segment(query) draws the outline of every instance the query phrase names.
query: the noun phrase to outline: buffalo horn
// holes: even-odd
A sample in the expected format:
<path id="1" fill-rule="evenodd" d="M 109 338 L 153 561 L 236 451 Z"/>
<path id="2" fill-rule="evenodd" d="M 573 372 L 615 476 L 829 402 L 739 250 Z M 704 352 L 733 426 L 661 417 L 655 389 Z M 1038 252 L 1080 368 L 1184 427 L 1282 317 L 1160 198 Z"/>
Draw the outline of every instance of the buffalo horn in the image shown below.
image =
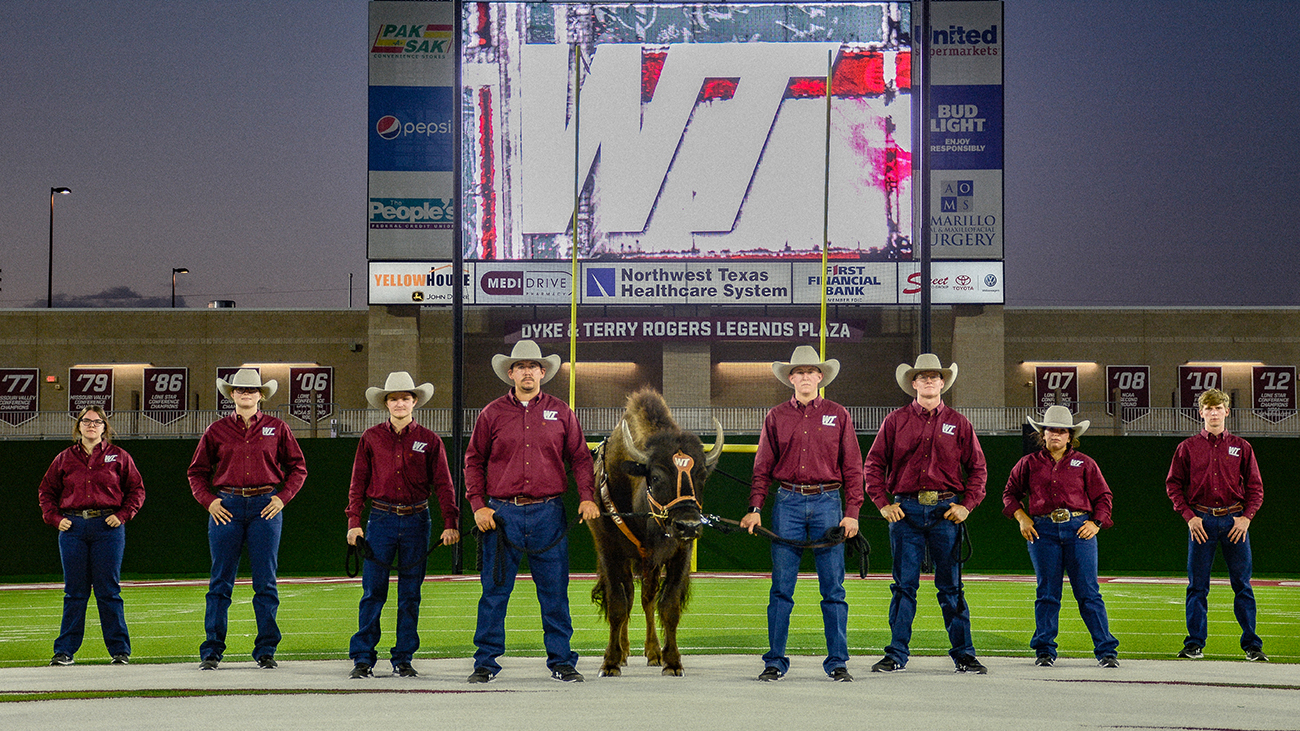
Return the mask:
<path id="1" fill-rule="evenodd" d="M 713 421 L 716 428 L 716 439 L 712 448 L 707 452 L 706 459 L 706 465 L 709 470 L 712 470 L 718 462 L 722 454 L 724 442 L 724 433 L 723 428 L 719 421 L 714 416 Z"/>
<path id="2" fill-rule="evenodd" d="M 630 460 L 641 464 L 648 464 L 649 458 L 648 454 L 642 451 L 636 446 L 626 420 L 620 421 L 624 439 L 624 447 Z"/>

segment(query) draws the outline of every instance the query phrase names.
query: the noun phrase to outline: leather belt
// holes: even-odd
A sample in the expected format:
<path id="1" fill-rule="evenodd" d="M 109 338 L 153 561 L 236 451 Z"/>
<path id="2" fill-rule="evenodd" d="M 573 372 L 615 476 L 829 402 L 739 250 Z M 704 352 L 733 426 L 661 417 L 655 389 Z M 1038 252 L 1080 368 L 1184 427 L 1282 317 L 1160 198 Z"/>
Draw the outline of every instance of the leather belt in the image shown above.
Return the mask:
<path id="1" fill-rule="evenodd" d="M 782 482 L 781 487 L 803 495 L 815 495 L 838 490 L 842 483 L 799 484 Z"/>
<path id="2" fill-rule="evenodd" d="M 1090 513 L 1083 511 L 1073 511 L 1067 508 L 1058 508 L 1047 514 L 1033 516 L 1035 519 L 1040 518 L 1048 518 L 1054 523 L 1064 523 L 1075 517 L 1087 515 Z"/>
<path id="3" fill-rule="evenodd" d="M 397 504 L 389 503 L 371 498 L 371 508 L 401 516 L 417 514 L 428 510 L 428 502 L 426 501 L 416 504 Z"/>
<path id="4" fill-rule="evenodd" d="M 63 516 L 75 516 L 87 519 L 105 516 L 115 513 L 118 508 L 105 508 L 103 509 L 89 509 L 77 511 L 60 511 Z"/>
<path id="5" fill-rule="evenodd" d="M 276 488 L 273 484 L 264 486 L 250 487 L 246 488 L 226 486 L 218 487 L 218 491 L 222 493 L 227 493 L 235 496 L 248 497 L 266 494 L 274 492 Z"/>
<path id="6" fill-rule="evenodd" d="M 504 502 L 512 503 L 517 506 L 525 506 L 547 502 L 559 498 L 559 495 L 539 498 L 524 496 L 516 496 L 512 498 L 496 498 Z"/>
<path id="7" fill-rule="evenodd" d="M 1193 506 L 1196 511 L 1208 513 L 1216 517 L 1220 517 L 1243 511 L 1243 506 L 1239 503 L 1231 506 L 1216 508 L 1198 505 Z"/>
<path id="8" fill-rule="evenodd" d="M 911 500 L 915 500 L 923 505 L 935 505 L 940 501 L 957 497 L 957 493 L 949 491 L 943 491 L 927 490 L 923 489 L 915 493 L 903 494 L 896 495 L 896 498 L 902 500 L 906 499 Z"/>

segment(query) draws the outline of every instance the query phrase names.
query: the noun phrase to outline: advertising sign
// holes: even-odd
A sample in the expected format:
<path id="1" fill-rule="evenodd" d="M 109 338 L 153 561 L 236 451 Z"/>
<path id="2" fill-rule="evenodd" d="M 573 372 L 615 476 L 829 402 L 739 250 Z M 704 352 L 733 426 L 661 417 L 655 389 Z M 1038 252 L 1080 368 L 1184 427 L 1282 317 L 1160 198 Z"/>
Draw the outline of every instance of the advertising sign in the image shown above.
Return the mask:
<path id="1" fill-rule="evenodd" d="M 1280 422 L 1296 413 L 1296 366 L 1252 366 L 1252 385 L 1253 407 L 1257 416 L 1273 423 Z"/>
<path id="2" fill-rule="evenodd" d="M 98 403 L 106 413 L 112 415 L 114 382 L 112 367 L 97 367 L 95 368 L 70 368 L 68 382 L 69 412 L 74 417 L 84 408 Z"/>
<path id="3" fill-rule="evenodd" d="M 827 304 L 896 304 L 898 266 L 893 263 L 849 263 L 834 261 L 828 263 L 827 284 Z M 795 303 L 803 304 L 821 303 L 821 262 L 800 262 L 793 264 L 793 298 Z"/>
<path id="4" fill-rule="evenodd" d="M 371 261 L 368 270 L 368 301 L 369 305 L 392 304 L 451 305 L 453 301 L 452 286 L 452 262 L 375 262 Z M 472 268 L 466 266 L 464 281 L 464 304 L 473 304 Z"/>
<path id="5" fill-rule="evenodd" d="M 145 367 L 143 371 L 142 409 L 146 417 L 161 424 L 170 424 L 184 417 L 187 405 L 186 396 L 188 389 L 188 369 L 184 367 Z"/>
<path id="6" fill-rule="evenodd" d="M 937 261 L 932 263 L 931 297 L 934 304 L 962 304 L 967 303 L 1002 304 L 1005 297 L 1002 261 L 972 262 Z M 921 278 L 918 263 L 899 263 L 899 303 L 915 304 L 920 302 Z"/>
<path id="7" fill-rule="evenodd" d="M 1035 403 L 1040 410 L 1044 410 L 1053 405 L 1064 405 L 1073 412 L 1077 411 L 1079 402 L 1078 387 L 1078 366 L 1035 366 Z"/>
<path id="8" fill-rule="evenodd" d="M 234 402 L 221 394 L 220 390 L 216 390 L 216 407 L 218 411 L 224 413 L 229 412 L 233 412 L 235 407 Z M 216 371 L 217 378 L 228 382 L 241 367 L 219 367 Z M 260 369 L 256 368 L 250 368 L 252 371 L 260 373 Z"/>
<path id="9" fill-rule="evenodd" d="M 678 318 L 647 318 L 637 317 L 584 319 L 578 323 L 578 340 L 584 342 L 652 342 L 675 341 L 766 341 L 811 340 L 819 337 L 820 321 L 815 318 L 766 318 L 716 316 L 705 318 L 696 317 Z M 544 322 L 518 321 L 506 322 L 506 340 L 508 344 L 527 339 L 543 342 L 563 342 L 569 339 L 569 322 L 557 320 Z M 827 323 L 829 342 L 862 342 L 865 326 L 861 321 L 836 321 Z"/>
<path id="10" fill-rule="evenodd" d="M 453 116 L 455 69 L 453 4 L 448 2 L 371 2 L 369 6 L 369 97 L 368 258 L 372 260 L 449 260 L 452 256 L 455 220 L 453 158 Z"/>
<path id="11" fill-rule="evenodd" d="M 12 426 L 18 426 L 36 418 L 38 409 L 39 368 L 0 368 L 0 420 Z"/>
<path id="12" fill-rule="evenodd" d="M 570 262 L 481 262 L 473 266 L 473 280 L 475 288 L 473 301 L 477 304 L 569 304 L 571 296 L 572 267 Z"/>
<path id="13" fill-rule="evenodd" d="M 1143 365 L 1106 366 L 1107 381 L 1107 413 L 1113 416 L 1115 404 L 1119 405 L 1121 418 L 1125 423 L 1146 416 L 1150 406 L 1151 388 L 1150 367 Z"/>
<path id="14" fill-rule="evenodd" d="M 1198 366 L 1178 365 L 1179 403 L 1185 416 L 1196 421 L 1200 421 L 1197 399 L 1202 392 L 1211 389 L 1222 388 L 1222 366 Z"/>
<path id="15" fill-rule="evenodd" d="M 1003 171 L 1004 159 L 1003 49 L 1005 32 L 1002 2 L 938 2 L 931 4 L 931 25 L 928 37 L 931 60 L 931 96 L 924 125 L 931 163 L 930 240 L 933 257 L 960 259 L 1001 259 L 1003 255 Z"/>
<path id="16" fill-rule="evenodd" d="M 791 266 L 789 262 L 727 263 L 666 262 L 630 262 L 590 263 L 583 266 L 583 284 L 580 300 L 585 304 L 787 304 L 792 302 Z"/>
<path id="17" fill-rule="evenodd" d="M 333 367 L 291 367 L 289 378 L 289 414 L 310 424 L 313 401 L 315 404 L 315 413 L 318 421 L 330 417 L 333 410 Z"/>
<path id="18" fill-rule="evenodd" d="M 912 186 L 911 4 L 870 2 L 792 4 L 744 3 L 618 4 L 500 2 L 462 4 L 468 36 L 463 57 L 463 234 L 468 259 L 566 260 L 573 250 L 574 179 L 581 181 L 576 243 L 579 258 L 783 259 L 819 257 L 824 238 L 822 211 L 825 187 L 827 74 L 831 60 L 830 199 L 829 236 L 833 253 L 859 260 L 892 261 L 911 258 Z"/>

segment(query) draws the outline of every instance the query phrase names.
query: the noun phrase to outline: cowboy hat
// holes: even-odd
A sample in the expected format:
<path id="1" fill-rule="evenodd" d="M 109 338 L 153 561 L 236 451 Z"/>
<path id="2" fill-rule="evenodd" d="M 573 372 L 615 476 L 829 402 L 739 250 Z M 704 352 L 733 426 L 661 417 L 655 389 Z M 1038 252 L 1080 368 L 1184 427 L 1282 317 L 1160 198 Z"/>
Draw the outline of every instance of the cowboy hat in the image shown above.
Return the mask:
<path id="1" fill-rule="evenodd" d="M 1046 410 L 1041 421 L 1035 421 L 1031 418 L 1026 419 L 1035 430 L 1041 434 L 1047 428 L 1056 428 L 1070 430 L 1073 438 L 1079 438 L 1090 426 L 1090 420 L 1082 420 L 1075 424 L 1073 415 L 1068 407 L 1061 405 L 1053 405 Z"/>
<path id="2" fill-rule="evenodd" d="M 935 354 L 925 353 L 918 356 L 915 365 L 911 366 L 905 363 L 898 366 L 896 370 L 896 380 L 904 392 L 915 397 L 916 392 L 911 383 L 918 373 L 929 372 L 938 372 L 944 382 L 943 393 L 950 389 L 955 381 L 958 373 L 958 366 L 954 363 L 948 368 L 943 368 L 939 359 Z"/>
<path id="3" fill-rule="evenodd" d="M 500 379 L 508 384 L 514 385 L 507 374 L 513 365 L 521 361 L 534 361 L 542 364 L 545 372 L 540 383 L 545 384 L 557 374 L 562 360 L 559 355 L 542 356 L 539 346 L 532 340 L 520 340 L 514 346 L 510 355 L 494 355 L 492 361 L 492 367 Z"/>
<path id="4" fill-rule="evenodd" d="M 418 408 L 428 402 L 435 390 L 433 384 L 427 383 L 416 386 L 410 374 L 405 371 L 389 373 L 383 388 L 372 387 L 368 388 L 365 393 L 368 404 L 377 409 L 383 409 L 388 395 L 392 393 L 405 392 L 412 394 L 416 402 L 414 407 Z"/>
<path id="5" fill-rule="evenodd" d="M 279 384 L 274 380 L 262 381 L 259 371 L 251 368 L 240 368 L 231 378 L 229 382 L 221 378 L 216 378 L 216 386 L 223 396 L 230 400 L 233 388 L 255 388 L 261 391 L 263 400 L 269 400 L 277 390 Z"/>
<path id="6" fill-rule="evenodd" d="M 789 378 L 792 371 L 798 367 L 815 367 L 823 373 L 823 378 L 818 387 L 823 388 L 827 386 L 836 378 L 840 367 L 839 361 L 835 359 L 829 359 L 821 361 L 816 350 L 812 346 L 803 345 L 797 347 L 794 351 L 789 362 L 772 362 L 772 369 L 777 379 L 785 385 L 794 388 Z"/>

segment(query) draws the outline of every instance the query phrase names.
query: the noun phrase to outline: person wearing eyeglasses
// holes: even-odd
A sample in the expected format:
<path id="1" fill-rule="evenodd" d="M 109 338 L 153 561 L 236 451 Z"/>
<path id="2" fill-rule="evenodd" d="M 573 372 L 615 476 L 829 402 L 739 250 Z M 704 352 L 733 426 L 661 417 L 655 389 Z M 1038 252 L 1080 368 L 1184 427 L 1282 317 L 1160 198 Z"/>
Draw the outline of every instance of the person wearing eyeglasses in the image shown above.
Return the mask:
<path id="1" fill-rule="evenodd" d="M 200 670 L 216 670 L 226 651 L 228 612 L 243 547 L 247 544 L 254 596 L 252 602 L 257 628 L 252 655 L 260 669 L 276 669 L 274 655 L 282 636 L 275 619 L 279 605 L 276 574 L 284 508 L 304 485 L 307 474 L 303 453 L 286 422 L 260 411 L 260 403 L 274 395 L 278 384 L 273 379 L 263 383 L 259 371 L 247 368 L 238 370 L 230 380 L 216 379 L 218 390 L 235 404 L 235 412 L 211 424 L 202 435 L 187 473 L 193 496 L 209 512 L 208 533 L 212 565 L 205 614 L 205 640 L 200 647 Z"/>
<path id="2" fill-rule="evenodd" d="M 39 485 L 38 497 L 44 521 L 59 530 L 58 541 L 64 574 L 65 594 L 60 633 L 54 644 L 53 666 L 70 666 L 83 641 L 87 606 L 92 589 L 96 599 L 102 634 L 113 665 L 127 665 L 132 650 L 118 581 L 125 545 L 125 523 L 133 518 L 146 500 L 142 478 L 128 452 L 111 443 L 113 432 L 104 409 L 97 404 L 82 409 L 72 427 L 74 444 L 57 455 Z"/>

